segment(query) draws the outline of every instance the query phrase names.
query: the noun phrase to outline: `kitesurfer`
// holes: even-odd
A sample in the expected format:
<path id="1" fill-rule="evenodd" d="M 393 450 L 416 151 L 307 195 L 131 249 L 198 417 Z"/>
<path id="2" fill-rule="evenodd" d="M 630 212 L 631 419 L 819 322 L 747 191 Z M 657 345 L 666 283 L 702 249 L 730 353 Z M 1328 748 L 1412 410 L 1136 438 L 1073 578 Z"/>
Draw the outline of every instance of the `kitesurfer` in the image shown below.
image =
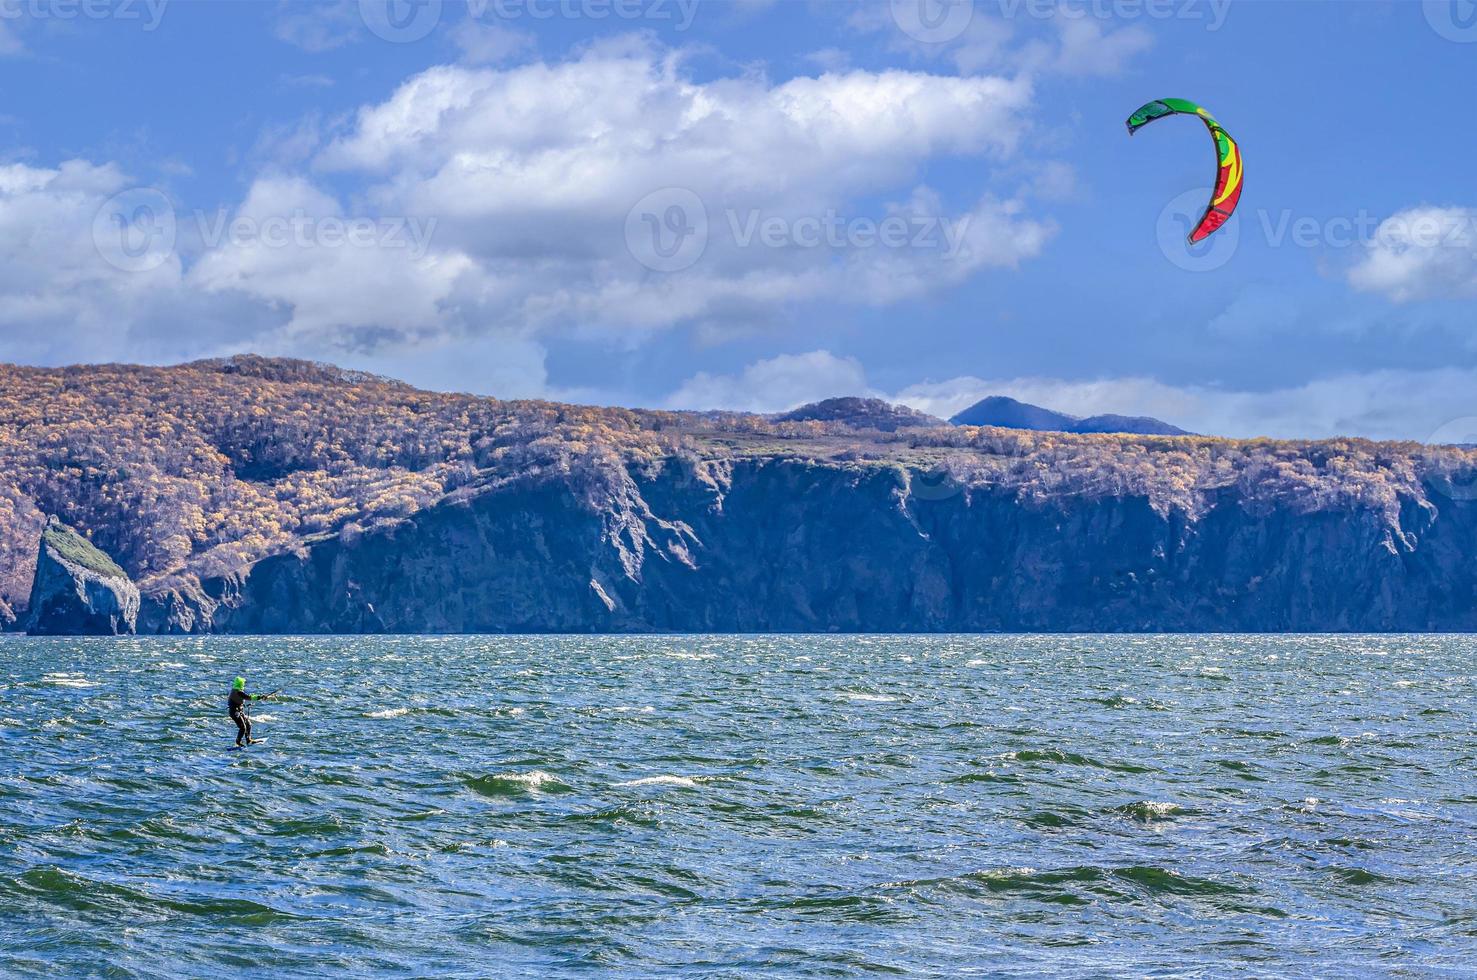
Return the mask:
<path id="1" fill-rule="evenodd" d="M 251 726 L 250 719 L 245 709 L 246 702 L 260 700 L 269 695 L 251 695 L 246 692 L 246 679 L 238 676 L 234 680 L 228 702 L 229 715 L 239 729 L 235 743 L 238 748 L 242 747 L 244 739 L 246 744 L 254 744 L 257 740 L 251 739 Z"/>

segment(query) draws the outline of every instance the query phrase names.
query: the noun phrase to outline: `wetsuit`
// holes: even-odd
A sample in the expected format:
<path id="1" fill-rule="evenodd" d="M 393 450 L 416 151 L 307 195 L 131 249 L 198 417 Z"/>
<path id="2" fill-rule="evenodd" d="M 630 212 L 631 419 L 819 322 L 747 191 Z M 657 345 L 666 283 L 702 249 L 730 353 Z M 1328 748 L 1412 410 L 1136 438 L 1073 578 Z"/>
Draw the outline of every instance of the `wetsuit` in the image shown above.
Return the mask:
<path id="1" fill-rule="evenodd" d="M 235 744 L 240 747 L 244 740 L 249 743 L 251 739 L 251 725 L 249 717 L 246 713 L 244 706 L 246 702 L 255 698 L 242 690 L 233 689 L 230 693 L 228 705 L 229 715 L 238 727 L 238 733 Z"/>

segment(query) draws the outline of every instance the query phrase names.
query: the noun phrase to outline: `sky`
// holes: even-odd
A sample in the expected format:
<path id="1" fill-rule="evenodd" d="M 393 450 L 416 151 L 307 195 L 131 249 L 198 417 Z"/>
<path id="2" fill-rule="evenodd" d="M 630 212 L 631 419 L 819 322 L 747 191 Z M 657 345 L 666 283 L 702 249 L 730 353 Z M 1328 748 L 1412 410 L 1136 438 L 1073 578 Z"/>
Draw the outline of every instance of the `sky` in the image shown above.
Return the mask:
<path id="1" fill-rule="evenodd" d="M 1221 435 L 1477 441 L 1477 128 L 1477 4 L 1472 0 L 874 0 L 302 0 L 0 0 L 0 361 L 44 365 L 112 361 L 163 364 L 248 352 L 331 361 L 442 390 L 650 407 L 776 411 L 830 395 L 874 395 L 946 416 L 989 394 L 1005 394 L 1067 412 L 1155 415 L 1194 431 Z M 1204 104 L 1243 147 L 1247 183 L 1236 218 L 1200 247 L 1184 241 L 1216 176 L 1211 140 L 1195 118 L 1161 119 L 1130 138 L 1123 122 L 1142 103 L 1170 95 Z"/>

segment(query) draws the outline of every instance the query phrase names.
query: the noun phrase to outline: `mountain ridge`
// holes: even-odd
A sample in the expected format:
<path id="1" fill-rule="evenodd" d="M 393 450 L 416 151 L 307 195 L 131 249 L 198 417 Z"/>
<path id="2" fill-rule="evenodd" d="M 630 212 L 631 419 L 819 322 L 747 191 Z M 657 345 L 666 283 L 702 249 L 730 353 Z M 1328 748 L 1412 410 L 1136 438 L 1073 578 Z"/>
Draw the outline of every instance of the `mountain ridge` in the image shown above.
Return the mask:
<path id="1" fill-rule="evenodd" d="M 25 623 L 42 529 L 56 516 L 121 567 L 140 590 L 139 632 L 784 629 L 1477 629 L 1470 615 L 1477 589 L 1465 557 L 1477 540 L 1477 453 L 1459 448 L 1345 439 L 1308 442 L 1047 432 L 938 425 L 877 430 L 846 421 L 604 408 L 444 394 L 303 362 L 244 359 L 241 369 L 206 363 L 164 368 L 106 365 L 56 369 L 0 367 L 0 604 Z"/>

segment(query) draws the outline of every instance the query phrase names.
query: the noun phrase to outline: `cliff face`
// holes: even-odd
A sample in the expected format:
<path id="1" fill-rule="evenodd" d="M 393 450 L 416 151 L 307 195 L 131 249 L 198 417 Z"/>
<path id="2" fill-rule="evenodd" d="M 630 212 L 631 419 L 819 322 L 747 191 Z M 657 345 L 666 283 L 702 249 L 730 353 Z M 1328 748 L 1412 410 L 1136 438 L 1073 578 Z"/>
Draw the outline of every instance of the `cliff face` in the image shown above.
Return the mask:
<path id="1" fill-rule="evenodd" d="M 123 570 L 76 532 L 53 517 L 49 519 L 42 533 L 26 628 L 31 635 L 114 635 L 135 633 L 141 594 Z"/>
<path id="2" fill-rule="evenodd" d="M 1467 557 L 1477 539 L 1477 502 L 1410 495 L 1389 506 L 1351 504 L 1316 510 L 1249 498 L 1232 486 L 1211 494 L 1195 512 L 1132 495 L 1030 495 L 1001 485 L 935 487 L 895 466 L 853 467 L 757 459 L 699 466 L 671 463 L 655 473 L 619 475 L 596 503 L 561 479 L 530 480 L 427 509 L 402 522 L 262 560 L 242 573 L 147 597 L 141 629 L 162 632 L 497 632 L 501 631 L 1454 630 L 1477 629 L 1477 577 Z"/>
<path id="3" fill-rule="evenodd" d="M 926 425 L 895 406 L 848 398 L 810 406 L 788 419 L 729 412 L 681 413 L 499 400 L 430 392 L 321 365 L 249 357 L 173 367 L 0 368 L 0 629 L 12 615 L 38 632 L 122 632 L 132 627 L 132 578 L 145 594 L 137 625 L 142 632 L 582 630 L 1473 629 L 1474 584 L 1465 559 L 1477 542 L 1477 449 L 1346 439 L 1313 442 L 1037 432 L 993 427 Z M 66 536 L 43 516 L 60 512 L 87 534 Z M 37 574 L 34 555 L 54 553 Z"/>

